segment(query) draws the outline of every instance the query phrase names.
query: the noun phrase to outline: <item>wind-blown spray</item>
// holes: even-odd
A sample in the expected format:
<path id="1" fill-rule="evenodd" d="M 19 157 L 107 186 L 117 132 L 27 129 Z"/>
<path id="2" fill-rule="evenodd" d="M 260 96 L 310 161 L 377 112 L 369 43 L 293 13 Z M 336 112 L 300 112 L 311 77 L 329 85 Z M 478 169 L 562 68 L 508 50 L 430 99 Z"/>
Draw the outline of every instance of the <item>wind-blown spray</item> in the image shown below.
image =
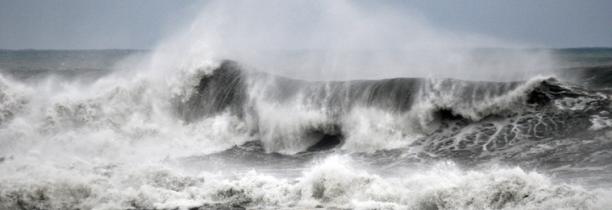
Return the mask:
<path id="1" fill-rule="evenodd" d="M 559 67 L 553 50 L 522 50 L 523 45 L 479 35 L 439 29 L 414 12 L 349 1 L 211 1 L 192 23 L 149 52 L 139 52 L 114 67 L 95 73 L 85 70 L 70 74 L 57 69 L 48 72 L 29 69 L 12 69 L 0 72 L 0 209 L 85 209 L 266 208 L 297 209 L 328 208 L 365 209 L 603 209 L 608 208 L 610 160 L 610 98 L 607 90 L 565 82 L 554 77 Z M 64 51 L 52 52 L 67 60 L 80 58 Z M 8 52 L 27 59 L 29 52 Z"/>

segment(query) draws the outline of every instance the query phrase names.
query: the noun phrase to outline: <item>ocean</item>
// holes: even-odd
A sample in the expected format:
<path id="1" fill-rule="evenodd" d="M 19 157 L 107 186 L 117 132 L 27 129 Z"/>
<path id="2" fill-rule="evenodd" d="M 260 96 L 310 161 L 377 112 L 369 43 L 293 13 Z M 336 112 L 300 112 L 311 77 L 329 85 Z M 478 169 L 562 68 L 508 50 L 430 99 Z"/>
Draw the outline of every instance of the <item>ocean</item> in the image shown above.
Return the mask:
<path id="1" fill-rule="evenodd" d="M 400 69 L 406 76 L 382 76 L 375 78 L 308 78 L 266 70 L 273 65 L 256 64 L 234 58 L 212 59 L 204 57 L 197 63 L 167 63 L 149 50 L 0 50 L 0 209 L 610 209 L 612 191 L 612 48 L 573 48 L 569 49 L 525 49 L 517 52 L 544 51 L 556 61 L 541 74 L 515 79 L 499 74 L 476 78 L 459 74 L 410 76 L 411 68 Z M 486 60 L 489 55 L 502 60 L 509 49 L 481 49 L 475 58 Z M 278 66 L 300 69 L 293 61 Z M 496 62 L 488 61 L 486 67 L 495 66 Z M 363 58 L 372 55 L 358 52 Z"/>

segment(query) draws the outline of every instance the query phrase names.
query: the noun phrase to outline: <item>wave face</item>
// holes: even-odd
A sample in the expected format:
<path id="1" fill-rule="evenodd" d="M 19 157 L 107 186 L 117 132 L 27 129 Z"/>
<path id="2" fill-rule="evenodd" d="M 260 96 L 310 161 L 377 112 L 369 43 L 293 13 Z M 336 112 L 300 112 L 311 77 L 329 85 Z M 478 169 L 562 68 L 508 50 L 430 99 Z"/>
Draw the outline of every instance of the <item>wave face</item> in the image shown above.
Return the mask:
<path id="1" fill-rule="evenodd" d="M 306 151 L 310 147 L 332 136 L 340 140 L 338 147 L 346 150 L 371 151 L 394 148 L 391 142 L 379 142 L 380 148 L 371 146 L 373 139 L 365 139 L 359 132 L 399 137 L 404 139 L 409 135 L 413 136 L 413 141 L 406 141 L 406 145 L 417 144 L 436 154 L 456 155 L 460 151 L 470 153 L 470 159 L 488 152 L 496 151 L 515 144 L 563 136 L 580 135 L 593 129 L 593 117 L 608 118 L 609 100 L 607 94 L 565 84 L 553 78 L 536 78 L 523 82 L 479 82 L 444 79 L 402 78 L 378 80 L 316 82 L 292 79 L 244 70 L 235 62 L 225 61 L 209 75 L 203 76 L 186 102 L 177 104 L 179 115 L 187 121 L 193 121 L 203 117 L 228 112 L 246 121 L 250 129 L 262 143 L 267 152 L 293 153 Z M 287 115 L 294 119 L 287 120 Z M 381 126 L 377 123 L 387 123 Z"/>
<path id="2" fill-rule="evenodd" d="M 126 56 L 144 57 L 143 52 L 85 52 L 87 63 L 79 52 L 2 51 L 0 70 L 0 209 L 310 209 L 314 208 L 337 209 L 606 209 L 610 206 L 612 162 L 612 115 L 609 85 L 604 82 L 608 63 L 585 60 L 580 52 L 570 51 L 557 52 L 578 60 L 569 60 L 559 77 L 535 77 L 525 81 L 503 82 L 429 78 L 395 78 L 376 80 L 312 81 L 289 78 L 251 69 L 231 60 L 208 60 L 195 66 L 179 67 L 170 72 L 132 71 L 137 66 L 127 63 L 109 69 L 107 64 Z M 56 66 L 63 59 L 74 68 Z M 45 66 L 38 70 L 31 66 Z"/>

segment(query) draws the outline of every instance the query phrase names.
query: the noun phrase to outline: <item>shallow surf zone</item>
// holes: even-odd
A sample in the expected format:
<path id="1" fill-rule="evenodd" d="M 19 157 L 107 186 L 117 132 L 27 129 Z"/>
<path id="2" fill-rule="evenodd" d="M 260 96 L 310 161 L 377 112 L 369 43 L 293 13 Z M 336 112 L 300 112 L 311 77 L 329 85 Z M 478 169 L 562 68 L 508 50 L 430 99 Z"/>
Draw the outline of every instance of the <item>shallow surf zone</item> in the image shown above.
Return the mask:
<path id="1" fill-rule="evenodd" d="M 3 165 L 4 170 L 14 167 L 15 173 L 1 175 L 0 206 L 5 209 L 197 209 L 267 209 L 271 208 L 298 209 L 324 208 L 329 209 L 604 209 L 612 204 L 606 197 L 612 195 L 608 190 L 586 190 L 579 186 L 555 182 L 543 174 L 525 171 L 519 168 L 497 167 L 475 170 L 463 170 L 451 162 L 441 162 L 422 168 L 401 168 L 402 176 L 385 176 L 365 169 L 347 155 L 331 155 L 308 164 L 297 177 L 288 178 L 254 170 L 231 173 L 205 171 L 195 174 L 164 164 L 140 165 L 109 165 L 105 166 L 85 165 L 73 165 L 69 168 L 41 166 L 29 170 L 17 164 Z"/>

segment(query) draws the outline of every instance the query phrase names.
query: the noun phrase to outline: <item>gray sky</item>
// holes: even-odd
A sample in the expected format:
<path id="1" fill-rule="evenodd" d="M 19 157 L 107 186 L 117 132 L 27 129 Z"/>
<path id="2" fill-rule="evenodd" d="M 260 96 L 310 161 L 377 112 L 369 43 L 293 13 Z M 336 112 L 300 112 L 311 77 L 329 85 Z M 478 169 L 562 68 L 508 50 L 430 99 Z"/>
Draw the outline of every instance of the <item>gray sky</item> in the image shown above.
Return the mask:
<path id="1" fill-rule="evenodd" d="M 154 47 L 159 41 L 190 22 L 198 13 L 206 1 L 200 0 L 107 0 L 103 1 L 81 0 L 0 0 L 0 48 L 17 49 L 96 49 L 117 48 L 146 49 Z M 523 42 L 542 47 L 557 47 L 612 46 L 612 0 L 515 0 L 511 1 L 491 0 L 447 0 L 443 1 L 411 0 L 409 1 L 360 1 L 359 4 L 387 4 L 400 10 L 417 11 L 437 28 L 481 34 L 508 40 Z"/>

